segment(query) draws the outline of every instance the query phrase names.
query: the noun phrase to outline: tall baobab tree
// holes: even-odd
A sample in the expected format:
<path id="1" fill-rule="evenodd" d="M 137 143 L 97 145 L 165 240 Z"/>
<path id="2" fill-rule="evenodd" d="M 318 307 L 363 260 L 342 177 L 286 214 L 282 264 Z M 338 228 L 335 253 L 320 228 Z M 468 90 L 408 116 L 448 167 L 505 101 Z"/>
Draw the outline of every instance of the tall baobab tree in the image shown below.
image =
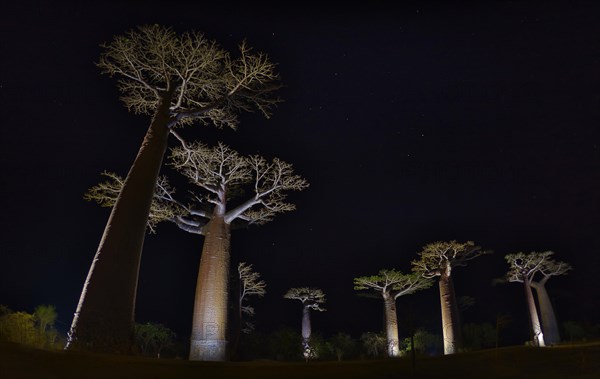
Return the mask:
<path id="1" fill-rule="evenodd" d="M 542 328 L 544 335 L 544 340 L 547 345 L 554 344 L 560 342 L 560 336 L 559 329 L 552 303 L 546 289 L 546 283 L 551 277 L 564 275 L 573 268 L 567 263 L 563 262 L 557 262 L 549 257 L 554 253 L 550 251 L 540 266 L 539 273 L 542 278 L 536 281 L 532 280 L 530 286 L 536 290 L 538 302 L 541 314 Z"/>
<path id="2" fill-rule="evenodd" d="M 398 333 L 398 325 L 396 307 L 396 299 L 401 296 L 411 294 L 420 290 L 430 287 L 432 283 L 431 279 L 424 278 L 420 273 L 403 274 L 399 271 L 392 269 L 390 270 L 384 269 L 379 271 L 378 275 L 358 277 L 354 279 L 354 290 L 372 290 L 381 294 L 384 302 L 384 314 L 387 342 L 387 353 L 389 357 L 400 357 Z"/>
<path id="3" fill-rule="evenodd" d="M 251 321 L 244 321 L 244 316 L 251 317 L 255 314 L 254 308 L 250 305 L 245 305 L 249 296 L 254 296 L 263 297 L 266 293 L 266 282 L 260 279 L 260 273 L 254 271 L 252 264 L 248 264 L 245 262 L 240 262 L 237 268 L 239 284 L 239 288 L 237 308 L 237 329 L 235 333 L 233 348 L 231 349 L 234 355 L 236 354 L 239 343 L 240 333 L 251 333 L 254 327 Z"/>
<path id="4" fill-rule="evenodd" d="M 326 310 L 320 306 L 326 302 L 325 295 L 321 289 L 310 287 L 298 287 L 289 289 L 283 298 L 298 300 L 302 303 L 303 308 L 302 327 L 302 342 L 303 352 L 305 359 L 313 358 L 314 353 L 310 343 L 310 339 L 312 332 L 310 314 L 311 310 L 321 311 L 321 312 Z"/>
<path id="5" fill-rule="evenodd" d="M 103 45 L 104 50 L 97 65 L 104 73 L 117 78 L 123 101 L 130 111 L 153 116 L 152 120 L 111 212 L 84 284 L 71 327 L 66 348 L 126 353 L 130 351 L 133 338 L 134 310 L 139 268 L 147 220 L 158 175 L 166 149 L 169 132 L 174 128 L 195 123 L 236 128 L 239 113 L 257 109 L 268 117 L 272 108 L 280 100 L 272 95 L 279 86 L 274 64 L 263 53 L 254 53 L 245 42 L 239 45 L 239 55 L 233 56 L 200 33 L 191 32 L 178 35 L 171 28 L 151 24 L 115 37 L 112 42 Z"/>
<path id="6" fill-rule="evenodd" d="M 524 284 L 525 293 L 529 316 L 532 338 L 534 346 L 542 347 L 546 344 L 558 342 L 560 338 L 555 315 L 549 298 L 545 288 L 545 284 L 551 276 L 562 275 L 572 268 L 567 264 L 563 262 L 556 262 L 551 258 L 554 253 L 551 251 L 544 252 L 531 252 L 527 254 L 521 252 L 507 255 L 504 257 L 509 265 L 509 270 L 506 275 L 506 280 L 510 282 L 516 282 Z M 531 288 L 535 288 L 538 295 L 538 299 L 544 323 L 544 328 L 542 328 L 537 311 L 535 302 Z M 543 278 L 536 282 L 535 278 L 539 273 Z M 545 336 L 546 330 L 550 334 L 550 338 Z"/>
<path id="7" fill-rule="evenodd" d="M 420 253 L 418 253 L 420 259 L 412 261 L 413 270 L 420 273 L 426 278 L 432 278 L 437 277 L 439 286 L 441 307 L 442 324 L 442 328 L 444 343 L 444 354 L 454 354 L 462 347 L 461 328 L 459 318 L 459 314 L 457 301 L 453 285 L 452 275 L 454 267 L 466 266 L 466 262 L 487 253 L 477 246 L 471 241 L 460 243 L 454 240 L 447 242 L 436 242 L 426 245 Z"/>
<path id="8" fill-rule="evenodd" d="M 262 224 L 272 220 L 276 214 L 295 210 L 295 205 L 286 202 L 286 192 L 292 190 L 302 190 L 308 187 L 307 181 L 293 172 L 292 165 L 276 158 L 269 162 L 259 155 L 243 156 L 222 143 L 212 147 L 199 143 L 184 144 L 184 146 L 172 149 L 170 164 L 192 184 L 198 187 L 204 196 L 194 193 L 191 206 L 175 198 L 174 191 L 165 177 L 160 177 L 150 212 L 149 227 L 153 231 L 153 225 L 162 221 L 171 221 L 187 232 L 203 235 L 204 239 L 195 297 L 190 353 L 190 360 L 226 360 L 226 342 L 229 267 L 230 259 L 230 232 L 232 223 L 253 224 Z M 115 174 L 108 174 L 112 179 L 91 189 L 85 198 L 98 201 L 101 205 L 110 206 L 123 181 Z M 246 192 L 246 198 L 238 198 Z M 232 202 L 237 205 L 229 207 Z"/>

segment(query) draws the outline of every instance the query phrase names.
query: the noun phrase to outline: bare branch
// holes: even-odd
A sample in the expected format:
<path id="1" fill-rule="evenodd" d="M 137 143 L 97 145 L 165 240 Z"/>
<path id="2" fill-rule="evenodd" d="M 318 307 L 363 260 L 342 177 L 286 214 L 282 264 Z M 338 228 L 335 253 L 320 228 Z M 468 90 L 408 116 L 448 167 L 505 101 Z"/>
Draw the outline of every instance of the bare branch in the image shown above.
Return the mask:
<path id="1" fill-rule="evenodd" d="M 453 240 L 448 242 L 439 241 L 426 245 L 420 253 L 418 253 L 420 259 L 412 261 L 413 270 L 421 273 L 424 277 L 429 278 L 442 275 L 444 273 L 450 277 L 452 268 L 460 266 L 465 266 L 466 262 L 485 254 L 489 254 L 492 252 L 482 250 L 471 241 L 460 243 Z"/>
<path id="2" fill-rule="evenodd" d="M 109 43 L 103 44 L 104 51 L 97 64 L 105 74 L 117 77 L 119 90 L 123 93 L 122 99 L 127 107 L 136 113 L 153 114 L 162 95 L 170 89 L 176 90 L 170 105 L 171 116 L 179 126 L 199 122 L 203 124 L 211 123 L 219 127 L 226 126 L 234 128 L 238 125 L 238 112 L 259 110 L 268 118 L 271 111 L 281 100 L 274 96 L 274 91 L 281 87 L 274 65 L 264 53 L 255 53 L 243 42 L 239 48 L 239 53 L 235 58 L 199 32 L 189 32 L 178 35 L 172 29 L 157 25 L 145 25 L 115 38 Z"/>

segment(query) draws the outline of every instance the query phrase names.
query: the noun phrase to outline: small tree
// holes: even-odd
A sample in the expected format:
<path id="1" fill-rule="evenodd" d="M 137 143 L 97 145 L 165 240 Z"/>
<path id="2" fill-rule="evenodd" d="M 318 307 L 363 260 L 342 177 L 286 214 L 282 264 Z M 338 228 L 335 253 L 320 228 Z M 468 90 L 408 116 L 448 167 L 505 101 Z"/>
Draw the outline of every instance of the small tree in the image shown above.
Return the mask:
<path id="1" fill-rule="evenodd" d="M 254 329 L 254 324 L 249 319 L 255 315 L 254 307 L 249 305 L 245 305 L 245 301 L 247 301 L 249 296 L 263 297 L 266 293 L 266 283 L 264 280 L 260 280 L 260 273 L 253 271 L 253 266 L 244 262 L 240 262 L 237 269 L 239 282 L 239 288 L 237 310 L 237 317 L 238 321 L 234 345 L 232 349 L 234 355 L 236 354 L 239 344 L 240 333 L 250 334 Z M 244 315 L 247 319 L 244 321 Z"/>
<path id="2" fill-rule="evenodd" d="M 175 191 L 164 176 L 160 178 L 150 212 L 149 227 L 152 232 L 156 223 L 163 221 L 173 222 L 182 230 L 204 236 L 204 240 L 196 290 L 190 350 L 190 360 L 222 361 L 226 359 L 226 343 L 230 250 L 230 233 L 232 223 L 259 225 L 271 221 L 277 214 L 295 210 L 294 204 L 286 202 L 287 191 L 302 190 L 308 187 L 306 180 L 295 174 L 292 165 L 276 158 L 270 162 L 259 155 L 243 156 L 220 142 L 213 148 L 200 143 L 185 144 L 182 140 L 183 147 L 172 149 L 171 164 L 194 185 L 199 188 L 198 193 L 194 193 L 191 206 L 175 198 Z M 112 179 L 91 189 L 85 197 L 108 207 L 115 202 L 115 197 L 124 181 L 114 174 L 107 174 Z M 235 206 L 228 207 L 233 202 Z"/>
<path id="3" fill-rule="evenodd" d="M 449 242 L 436 242 L 426 245 L 419 254 L 419 260 L 414 260 L 412 263 L 414 271 L 419 272 L 426 278 L 438 278 L 441 305 L 442 327 L 444 343 L 444 354 L 455 354 L 462 346 L 458 306 L 452 280 L 453 269 L 462 266 L 466 266 L 466 262 L 487 253 L 470 241 L 462 243 L 453 240 Z"/>
<path id="4" fill-rule="evenodd" d="M 378 275 L 358 277 L 354 279 L 354 290 L 372 290 L 381 294 L 383 299 L 385 312 L 384 316 L 387 341 L 387 353 L 389 357 L 400 357 L 396 304 L 396 299 L 401 296 L 411 294 L 420 290 L 430 287 L 432 283 L 430 279 L 423 277 L 420 273 L 404 274 L 393 269 L 389 270 L 384 269 L 380 271 Z"/>
<path id="5" fill-rule="evenodd" d="M 526 302 L 528 308 L 530 325 L 531 336 L 534 346 L 541 347 L 545 346 L 543 334 L 533 295 L 531 288 L 531 284 L 535 275 L 543 265 L 545 260 L 551 255 L 550 252 L 538 253 L 534 252 L 527 254 L 520 252 L 519 253 L 509 254 L 504 257 L 509 265 L 509 270 L 505 278 L 510 282 L 516 282 L 523 283 L 525 292 Z"/>
<path id="6" fill-rule="evenodd" d="M 135 324 L 135 339 L 142 354 L 145 355 L 150 355 L 151 351 L 157 358 L 160 358 L 161 351 L 165 348 L 173 344 L 175 336 L 175 333 L 170 329 L 161 324 L 153 323 L 146 323 L 144 324 Z"/>
<path id="7" fill-rule="evenodd" d="M 356 342 L 348 333 L 338 332 L 329 339 L 327 345 L 331 352 L 334 353 L 338 361 L 341 361 L 344 356 L 350 355 L 356 346 Z"/>
<path id="8" fill-rule="evenodd" d="M 284 296 L 284 298 L 298 300 L 302 303 L 303 308 L 302 327 L 302 343 L 303 353 L 306 360 L 314 358 L 314 352 L 310 343 L 311 333 L 312 332 L 310 316 L 310 310 L 325 311 L 320 305 L 326 302 L 325 295 L 321 289 L 309 287 L 301 287 L 297 288 L 291 288 Z"/>
<path id="9" fill-rule="evenodd" d="M 272 94 L 279 86 L 275 66 L 264 54 L 256 53 L 244 42 L 239 45 L 239 53 L 236 58 L 199 32 L 191 32 L 178 35 L 170 28 L 150 24 L 116 37 L 110 43 L 102 45 L 104 49 L 98 64 L 102 72 L 117 78 L 123 101 L 129 110 L 152 116 L 152 120 L 136 157 L 114 203 L 100 242 L 83 287 L 69 334 L 67 348 L 77 348 L 101 351 L 127 353 L 131 348 L 134 320 L 134 307 L 141 254 L 146 226 L 158 175 L 166 149 L 169 132 L 178 127 L 195 123 L 236 128 L 239 112 L 258 110 L 268 117 L 272 108 L 280 101 Z"/>
<path id="10" fill-rule="evenodd" d="M 361 335 L 360 339 L 367 354 L 373 357 L 378 357 L 383 356 L 387 351 L 387 338 L 384 332 L 377 333 L 371 332 L 366 332 Z"/>
<path id="11" fill-rule="evenodd" d="M 35 321 L 38 327 L 38 331 L 39 337 L 42 342 L 43 347 L 50 347 L 54 346 L 58 334 L 56 330 L 52 328 L 56 320 L 57 316 L 56 309 L 54 305 L 40 305 L 35 308 L 33 315 Z"/>

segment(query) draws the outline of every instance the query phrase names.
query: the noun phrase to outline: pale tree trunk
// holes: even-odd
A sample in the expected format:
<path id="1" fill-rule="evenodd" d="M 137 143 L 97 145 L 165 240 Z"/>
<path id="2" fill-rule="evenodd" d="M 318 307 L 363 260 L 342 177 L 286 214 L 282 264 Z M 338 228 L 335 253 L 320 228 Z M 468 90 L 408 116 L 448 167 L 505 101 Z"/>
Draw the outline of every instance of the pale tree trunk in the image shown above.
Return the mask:
<path id="1" fill-rule="evenodd" d="M 311 335 L 311 329 L 310 310 L 310 306 L 308 305 L 303 305 L 302 329 L 302 334 L 303 344 L 304 348 L 308 347 Z"/>
<path id="2" fill-rule="evenodd" d="M 461 345 L 461 337 L 459 316 L 458 309 L 451 276 L 444 270 L 439 279 L 439 283 L 442 323 L 442 327 L 444 350 L 445 355 L 457 353 Z"/>
<path id="3" fill-rule="evenodd" d="M 81 349 L 101 352 L 120 353 L 130 353 L 133 340 L 134 310 L 140 262 L 148 217 L 158 175 L 167 146 L 169 117 L 170 93 L 165 94 L 159 105 L 110 215 L 83 288 L 70 330 L 66 349 Z"/>
<path id="4" fill-rule="evenodd" d="M 398 327 L 397 318 L 396 305 L 394 297 L 389 294 L 384 292 L 383 295 L 384 300 L 385 318 L 385 322 L 387 341 L 387 353 L 389 357 L 400 357 L 398 335 Z"/>
<path id="5" fill-rule="evenodd" d="M 547 345 L 555 344 L 560 342 L 560 335 L 558 325 L 551 301 L 545 287 L 545 283 L 543 280 L 539 282 L 530 282 L 531 286 L 536 290 L 540 310 L 544 340 Z"/>
<path id="6" fill-rule="evenodd" d="M 524 279 L 523 284 L 524 282 L 525 295 L 530 317 L 530 324 L 533 344 L 537 347 L 541 347 L 545 346 L 544 339 L 538 315 L 535 302 L 531 288 L 529 279 Z"/>
<path id="7" fill-rule="evenodd" d="M 229 251 L 230 239 L 230 227 L 224 220 L 222 215 L 215 215 L 208 224 L 200 264 L 195 299 L 189 360 L 212 361 L 226 361 L 226 351 L 227 310 L 228 304 L 228 283 L 230 255 Z"/>

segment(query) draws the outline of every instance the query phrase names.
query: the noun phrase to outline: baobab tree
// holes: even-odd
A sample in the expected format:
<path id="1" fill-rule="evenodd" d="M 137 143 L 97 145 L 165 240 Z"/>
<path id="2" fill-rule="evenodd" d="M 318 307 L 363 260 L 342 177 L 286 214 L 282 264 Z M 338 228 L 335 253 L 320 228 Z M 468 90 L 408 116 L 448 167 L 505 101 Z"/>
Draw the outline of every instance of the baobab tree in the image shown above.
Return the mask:
<path id="1" fill-rule="evenodd" d="M 192 124 L 210 124 L 220 127 L 237 127 L 239 112 L 258 110 L 268 117 L 272 108 L 280 101 L 273 94 L 279 86 L 274 64 L 263 53 L 254 53 L 245 42 L 239 44 L 239 54 L 235 57 L 199 32 L 191 32 L 178 35 L 170 28 L 157 25 L 148 25 L 115 37 L 112 42 L 102 45 L 104 50 L 97 65 L 104 73 L 117 78 L 123 101 L 128 109 L 138 114 L 152 115 L 151 123 L 114 204 L 84 284 L 69 333 L 66 349 L 80 348 L 88 350 L 129 353 L 133 339 L 134 309 L 138 275 L 145 230 L 158 175 L 167 146 L 168 135 L 174 128 Z"/>
<path id="2" fill-rule="evenodd" d="M 551 277 L 564 275 L 573 268 L 566 262 L 558 262 L 550 258 L 553 252 L 549 251 L 543 263 L 540 265 L 539 272 L 541 279 L 537 280 L 531 280 L 530 286 L 536 290 L 538 302 L 541 314 L 542 328 L 544 335 L 544 340 L 547 345 L 554 344 L 560 342 L 560 336 L 559 329 L 552 303 L 546 289 L 546 283 Z"/>
<path id="3" fill-rule="evenodd" d="M 247 320 L 244 322 L 244 315 L 248 318 L 253 317 L 255 313 L 254 308 L 250 305 L 246 305 L 249 296 L 263 297 L 266 293 L 266 282 L 260 279 L 260 273 L 254 271 L 252 264 L 248 264 L 245 262 L 240 262 L 237 268 L 239 284 L 239 288 L 237 308 L 237 329 L 235 333 L 235 338 L 232 350 L 232 355 L 236 355 L 239 344 L 240 333 L 250 334 L 254 328 L 253 322 Z"/>
<path id="4" fill-rule="evenodd" d="M 509 266 L 509 270 L 506 275 L 506 281 L 513 282 L 523 283 L 524 287 L 529 316 L 532 339 L 534 346 L 543 347 L 547 343 L 553 343 L 559 340 L 558 326 L 550 300 L 545 289 L 545 285 L 548 279 L 552 276 L 565 274 L 571 267 L 567 264 L 563 262 L 555 262 L 551 257 L 554 253 L 551 251 L 543 252 L 531 252 L 527 254 L 520 252 L 506 255 L 505 258 Z M 540 309 L 545 320 L 545 327 L 543 330 L 539 319 L 534 298 L 531 288 L 536 288 Z M 538 282 L 534 281 L 537 274 L 542 275 L 542 279 Z M 546 329 L 552 336 L 548 339 L 545 335 Z"/>
<path id="5" fill-rule="evenodd" d="M 320 311 L 325 311 L 325 309 L 320 306 L 326 302 L 325 295 L 321 289 L 309 287 L 290 288 L 283 298 L 298 300 L 302 303 L 303 308 L 302 327 L 302 341 L 303 353 L 306 360 L 314 357 L 314 352 L 310 342 L 312 330 L 311 326 L 310 313 L 311 310 Z"/>
<path id="6" fill-rule="evenodd" d="M 392 269 L 390 270 L 384 269 L 379 271 L 378 275 L 358 277 L 354 279 L 354 290 L 372 290 L 381 294 L 384 302 L 384 316 L 387 341 L 387 353 L 389 357 L 400 357 L 398 331 L 398 325 L 396 307 L 396 299 L 401 296 L 411 294 L 420 290 L 430 287 L 432 283 L 431 279 L 425 278 L 419 273 L 404 274 L 399 271 Z"/>
<path id="7" fill-rule="evenodd" d="M 199 143 L 185 144 L 181 147 L 173 148 L 170 155 L 170 164 L 201 191 L 192 195 L 192 205 L 187 205 L 174 197 L 175 190 L 170 186 L 166 177 L 159 178 L 150 213 L 149 229 L 153 231 L 153 225 L 162 221 L 171 221 L 184 231 L 205 236 L 204 240 L 197 283 L 193 319 L 190 353 L 190 360 L 225 360 L 230 249 L 230 233 L 232 223 L 251 224 L 263 224 L 272 220 L 276 214 L 295 210 L 295 205 L 286 202 L 286 192 L 292 190 L 302 190 L 308 187 L 306 180 L 295 174 L 292 165 L 275 157 L 271 162 L 258 155 L 243 156 L 222 143 L 212 147 Z M 98 201 L 101 205 L 110 206 L 123 181 L 114 174 L 108 174 L 112 179 L 91 189 L 85 198 Z M 244 193 L 248 194 L 245 199 L 238 198 Z M 229 207 L 232 202 L 237 205 Z"/>
<path id="8" fill-rule="evenodd" d="M 420 273 L 426 278 L 432 278 L 437 277 L 439 286 L 440 296 L 443 338 L 444 342 L 444 354 L 454 354 L 462 347 L 461 328 L 459 318 L 458 306 L 453 284 L 452 276 L 454 267 L 466 266 L 466 262 L 487 253 L 477 246 L 471 241 L 460 243 L 453 240 L 448 242 L 436 242 L 425 245 L 422 251 L 418 253 L 420 259 L 412 261 L 413 270 Z"/>

